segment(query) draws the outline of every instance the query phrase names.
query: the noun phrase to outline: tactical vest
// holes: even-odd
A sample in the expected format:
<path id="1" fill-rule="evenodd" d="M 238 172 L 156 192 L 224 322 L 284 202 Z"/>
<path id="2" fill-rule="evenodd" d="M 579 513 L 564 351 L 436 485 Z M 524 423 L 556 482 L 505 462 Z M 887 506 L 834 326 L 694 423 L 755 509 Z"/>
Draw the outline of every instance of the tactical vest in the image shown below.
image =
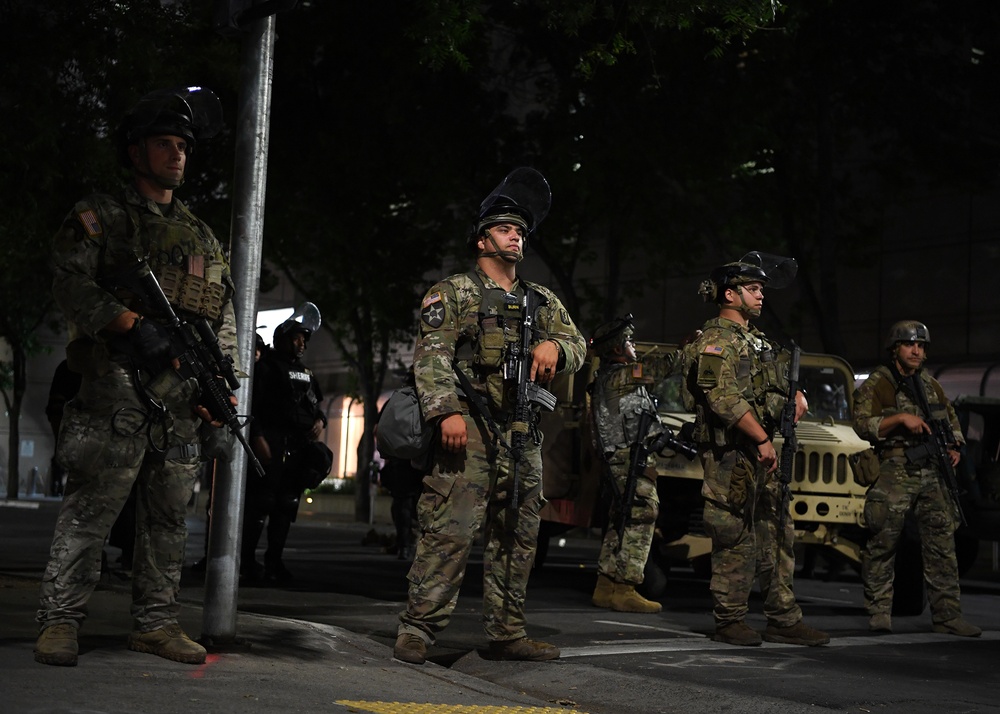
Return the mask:
<path id="1" fill-rule="evenodd" d="M 951 425 L 947 409 L 946 398 L 940 385 L 935 381 L 931 382 L 932 389 L 927 391 L 928 405 L 932 413 L 929 415 L 923 414 L 915 395 L 910 392 L 911 387 L 902 383 L 907 380 L 883 363 L 873 371 L 884 378 L 875 385 L 874 394 L 882 409 L 882 416 L 887 417 L 902 413 L 914 414 L 925 419 L 942 420 Z M 904 449 L 923 443 L 923 437 L 919 435 L 895 432 L 878 444 L 877 451 L 900 448 Z M 911 379 L 922 379 L 922 373 L 918 372 Z"/>
<path id="2" fill-rule="evenodd" d="M 283 383 L 280 387 L 281 397 L 279 401 L 280 406 L 281 420 L 285 422 L 292 434 L 298 434 L 312 427 L 318 416 L 318 398 L 312 386 L 312 374 L 299 360 L 289 363 L 282 360 L 274 359 L 275 368 L 279 371 Z"/>
<path id="3" fill-rule="evenodd" d="M 644 413 L 657 414 L 655 405 L 644 384 L 633 376 L 636 363 L 614 363 L 600 367 L 594 379 L 592 393 L 593 417 L 600 448 L 605 452 L 631 447 L 638 441 L 639 416 Z M 659 422 L 655 419 L 646 437 L 658 435 L 663 432 Z"/>
<path id="4" fill-rule="evenodd" d="M 738 332 L 723 326 L 713 328 L 724 333 L 727 341 L 738 346 L 739 360 L 735 370 L 738 392 L 750 406 L 755 419 L 771 434 L 778 423 L 787 388 L 787 381 L 778 352 L 769 341 L 748 331 Z M 735 442 L 725 434 L 728 430 L 723 422 L 707 405 L 697 404 L 695 408 L 696 416 L 694 438 L 698 443 L 712 443 L 718 446 L 730 445 Z M 697 383 L 697 366 L 699 357 L 694 355 L 688 377 L 689 388 L 692 381 Z M 704 336 L 697 342 L 698 348 L 707 341 Z M 691 392 L 696 393 L 700 390 L 696 387 Z M 779 399 L 769 399 L 776 395 Z"/>
<path id="5" fill-rule="evenodd" d="M 527 281 L 520 281 L 512 292 L 486 287 L 480 276 L 473 270 L 466 274 L 480 290 L 479 308 L 476 317 L 477 329 L 473 332 L 463 332 L 456 346 L 455 358 L 460 368 L 468 367 L 475 379 L 481 385 L 485 384 L 486 391 L 492 402 L 506 413 L 512 405 L 512 397 L 506 393 L 503 370 L 504 364 L 512 349 L 518 347 L 523 319 L 523 309 L 525 290 L 535 290 Z M 536 290 L 539 307 L 547 303 L 547 299 Z"/>
<path id="6" fill-rule="evenodd" d="M 108 236 L 101 262 L 103 275 L 112 285 L 112 291 L 127 307 L 141 314 L 155 316 L 150 309 L 128 290 L 114 285 L 114 275 L 129 267 L 139 257 L 146 261 L 169 302 L 183 318 L 206 317 L 212 322 L 219 317 L 226 298 L 226 288 L 233 289 L 220 246 L 182 205 L 175 203 L 173 210 L 178 216 L 167 217 L 148 211 L 141 211 L 123 197 L 121 204 L 126 214 L 125 234 L 115 233 Z"/>

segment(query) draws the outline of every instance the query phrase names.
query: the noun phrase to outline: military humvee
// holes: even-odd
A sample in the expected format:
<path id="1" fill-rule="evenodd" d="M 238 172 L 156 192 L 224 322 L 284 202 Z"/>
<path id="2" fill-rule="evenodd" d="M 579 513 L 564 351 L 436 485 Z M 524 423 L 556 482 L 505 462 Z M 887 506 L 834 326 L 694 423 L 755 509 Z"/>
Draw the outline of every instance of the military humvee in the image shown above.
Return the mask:
<path id="1" fill-rule="evenodd" d="M 854 432 L 850 422 L 855 378 L 849 363 L 833 355 L 801 353 L 800 384 L 809 397 L 810 410 L 797 426 L 799 449 L 794 460 L 791 511 L 795 523 L 797 542 L 808 565 L 815 553 L 826 551 L 833 562 L 859 563 L 865 535 L 863 524 L 864 487 L 855 484 L 847 457 L 868 447 Z M 560 409 L 543 419 L 546 498 L 538 557 L 543 563 L 549 536 L 571 527 L 604 528 L 607 508 L 601 504 L 601 474 L 604 467 L 591 442 L 588 396 L 584 388 L 597 366 L 597 357 L 591 357 L 573 385 L 562 384 Z M 661 506 L 657 534 L 647 567 L 643 589 L 649 597 L 659 597 L 666 584 L 666 573 L 672 564 L 688 562 L 698 571 L 707 572 L 711 544 L 702 527 L 702 465 L 668 450 L 655 460 Z M 657 397 L 661 420 L 677 433 L 694 417 L 684 409 L 680 399 L 681 375 L 677 374 L 660 381 L 649 390 Z M 675 352 L 676 345 L 637 343 L 638 354 Z M 775 444 L 780 453 L 782 440 L 776 436 Z"/>

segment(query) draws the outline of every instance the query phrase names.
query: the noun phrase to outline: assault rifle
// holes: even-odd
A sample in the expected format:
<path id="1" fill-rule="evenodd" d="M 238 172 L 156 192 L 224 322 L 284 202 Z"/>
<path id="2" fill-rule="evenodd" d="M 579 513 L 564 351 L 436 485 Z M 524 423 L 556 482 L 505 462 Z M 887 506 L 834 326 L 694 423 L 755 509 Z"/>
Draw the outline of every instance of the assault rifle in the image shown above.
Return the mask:
<path id="1" fill-rule="evenodd" d="M 535 312 L 539 306 L 538 293 L 526 287 L 524 299 L 520 302 L 510 301 L 504 305 L 508 317 L 520 316 L 519 338 L 516 343 L 509 343 L 503 371 L 504 382 L 513 382 L 516 388 L 511 427 L 511 465 L 512 485 L 511 508 L 516 510 L 518 503 L 518 471 L 529 435 L 533 428 L 534 404 L 553 412 L 557 402 L 556 396 L 529 379 L 531 362 L 531 345 L 535 327 Z"/>
<path id="2" fill-rule="evenodd" d="M 795 454 L 798 450 L 798 443 L 795 429 L 796 395 L 799 390 L 800 370 L 800 347 L 793 342 L 792 356 L 789 370 L 788 387 L 788 397 L 781 413 L 779 427 L 779 431 L 783 439 L 783 443 L 779 461 L 779 481 L 781 485 L 781 499 L 778 528 L 779 536 L 783 531 L 788 515 L 791 497 L 790 486 L 793 474 L 793 466 Z"/>
<path id="3" fill-rule="evenodd" d="M 618 536 L 616 552 L 621 549 L 625 527 L 631 522 L 632 510 L 636 494 L 638 479 L 646 467 L 649 455 L 660 452 L 667 447 L 685 456 L 690 460 L 697 456 L 697 449 L 691 444 L 677 439 L 671 429 L 667 428 L 651 444 L 647 445 L 647 436 L 657 417 L 653 412 L 643 410 L 639 416 L 637 441 L 631 445 L 629 466 L 623 491 L 613 526 Z"/>
<path id="4" fill-rule="evenodd" d="M 235 373 L 232 359 L 221 351 L 217 337 L 205 317 L 189 322 L 179 319 L 145 261 L 138 261 L 135 265 L 115 277 L 117 284 L 131 291 L 151 310 L 151 314 L 166 321 L 164 327 L 168 333 L 173 353 L 179 362 L 178 373 L 185 379 L 196 378 L 200 389 L 199 402 L 210 414 L 213 420 L 222 422 L 237 439 L 246 453 L 250 463 L 260 475 L 264 475 L 263 467 L 255 456 L 242 431 L 243 426 L 230 399 L 234 390 L 239 388 L 240 382 Z"/>
<path id="5" fill-rule="evenodd" d="M 932 432 L 924 438 L 922 443 L 906 449 L 904 453 L 910 463 L 919 463 L 926 460 L 936 461 L 940 467 L 939 473 L 943 476 L 944 485 L 947 489 L 958 510 L 961 524 L 967 526 L 967 521 L 961 504 L 957 473 L 950 457 L 949 448 L 953 443 L 953 433 L 950 422 L 946 418 L 935 419 L 932 414 L 923 381 L 919 373 L 911 376 L 908 380 L 912 385 L 915 398 Z"/>

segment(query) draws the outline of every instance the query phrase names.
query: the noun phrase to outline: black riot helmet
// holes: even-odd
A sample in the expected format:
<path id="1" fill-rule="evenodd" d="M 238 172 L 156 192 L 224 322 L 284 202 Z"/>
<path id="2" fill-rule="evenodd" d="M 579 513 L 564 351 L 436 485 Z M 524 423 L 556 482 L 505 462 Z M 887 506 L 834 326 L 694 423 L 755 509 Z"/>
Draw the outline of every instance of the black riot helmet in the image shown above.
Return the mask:
<path id="1" fill-rule="evenodd" d="M 223 128 L 223 117 L 221 103 L 213 91 L 199 87 L 180 87 L 157 90 L 146 95 L 126 114 L 116 131 L 115 139 L 118 161 L 126 168 L 133 168 L 128 153 L 128 147 L 150 136 L 161 135 L 179 136 L 188 143 L 187 153 L 190 154 L 199 140 L 214 137 Z"/>
<path id="2" fill-rule="evenodd" d="M 287 335 L 300 332 L 305 334 L 307 341 L 314 332 L 318 330 L 322 323 L 321 313 L 315 304 L 307 301 L 298 307 L 291 316 L 274 329 L 273 343 L 276 347 L 279 341 Z"/>
<path id="3" fill-rule="evenodd" d="M 624 347 L 624 343 L 632 337 L 634 333 L 633 315 L 630 313 L 624 316 L 602 324 L 595 331 L 590 341 L 590 345 L 599 357 L 606 357 L 614 352 L 616 347 Z"/>
<path id="4" fill-rule="evenodd" d="M 505 178 L 481 203 L 477 218 L 471 228 L 467 242 L 470 248 L 475 249 L 479 238 L 485 229 L 500 223 L 511 223 L 519 226 L 525 231 L 525 239 L 531 237 L 537 227 L 547 215 L 551 204 L 551 190 L 547 181 L 541 173 L 530 167 L 520 167 L 510 172 Z"/>

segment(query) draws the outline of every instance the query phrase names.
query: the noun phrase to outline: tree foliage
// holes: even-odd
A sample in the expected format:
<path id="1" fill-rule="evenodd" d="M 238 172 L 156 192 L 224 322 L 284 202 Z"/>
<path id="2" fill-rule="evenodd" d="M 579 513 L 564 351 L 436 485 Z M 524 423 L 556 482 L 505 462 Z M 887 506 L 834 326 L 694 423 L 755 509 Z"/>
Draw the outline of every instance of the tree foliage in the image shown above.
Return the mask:
<path id="1" fill-rule="evenodd" d="M 820 325 L 824 350 L 842 352 L 835 266 L 865 259 L 883 204 L 917 181 L 950 186 L 981 185 L 996 181 L 1000 5 L 966 0 L 875 4 L 852 0 L 785 5 L 765 0 L 720 0 L 698 4 L 674 0 L 539 0 L 486 4 L 469 0 L 374 1 L 362 3 L 303 2 L 277 20 L 264 252 L 319 306 L 357 382 L 347 386 L 369 409 L 361 459 L 370 455 L 374 402 L 393 363 L 392 346 L 411 338 L 418 296 L 443 269 L 466 269 L 465 234 L 480 199 L 513 167 L 532 164 L 551 180 L 553 209 L 532 242 L 569 309 L 586 330 L 700 261 L 734 258 L 751 248 L 785 251 L 800 258 L 803 298 L 786 333 L 809 321 Z M 0 248 L 8 264 L 33 267 L 6 272 L 0 327 L 12 335 L 47 303 L 46 280 L 17 281 L 44 273 L 46 241 L 75 200 L 92 191 L 113 189 L 119 177 L 107 140 L 115 121 L 144 91 L 169 85 L 200 84 L 217 90 L 227 110 L 229 131 L 198 148 L 180 196 L 222 236 L 227 236 L 238 44 L 210 30 L 211 3 L 158 3 L 64 0 L 41 4 L 0 0 L 10 32 L 2 52 L 0 179 L 9 208 L 0 217 Z"/>

